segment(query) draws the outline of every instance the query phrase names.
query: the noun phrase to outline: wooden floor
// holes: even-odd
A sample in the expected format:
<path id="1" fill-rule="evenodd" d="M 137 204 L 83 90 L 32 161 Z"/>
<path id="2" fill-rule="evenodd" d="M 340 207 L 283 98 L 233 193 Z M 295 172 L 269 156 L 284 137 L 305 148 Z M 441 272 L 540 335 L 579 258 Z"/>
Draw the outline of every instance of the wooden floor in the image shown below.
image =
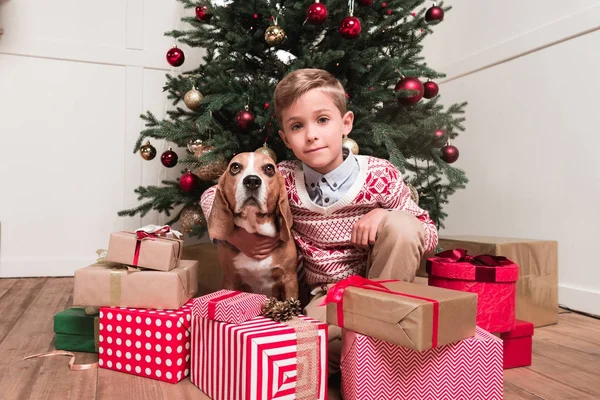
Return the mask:
<path id="1" fill-rule="evenodd" d="M 54 350 L 52 315 L 72 306 L 73 278 L 31 278 L 27 279 L 0 279 L 0 400 L 47 399 L 117 399 L 121 400 L 186 399 L 207 399 L 188 379 L 175 385 L 102 369 L 86 371 L 70 371 L 67 365 L 68 357 L 55 357 L 22 361 L 23 356 Z M 600 399 L 600 321 L 573 313 L 563 312 L 558 325 L 537 329 L 534 336 L 533 365 L 529 367 L 505 371 L 505 399 Z M 97 361 L 97 355 L 78 353 L 77 364 Z"/>

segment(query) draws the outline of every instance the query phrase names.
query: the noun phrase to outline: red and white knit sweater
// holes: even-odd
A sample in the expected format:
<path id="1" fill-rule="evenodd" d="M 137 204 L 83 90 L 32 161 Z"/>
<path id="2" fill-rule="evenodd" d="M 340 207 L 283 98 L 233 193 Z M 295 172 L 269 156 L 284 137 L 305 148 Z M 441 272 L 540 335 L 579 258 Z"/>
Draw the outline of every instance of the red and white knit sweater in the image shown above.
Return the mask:
<path id="1" fill-rule="evenodd" d="M 389 161 L 372 157 L 358 155 L 357 159 L 361 168 L 357 180 L 339 200 L 330 206 L 322 207 L 312 202 L 306 189 L 302 164 L 298 161 L 284 161 L 278 164 L 279 171 L 284 177 L 293 218 L 293 236 L 303 256 L 307 283 L 312 286 L 327 283 L 334 283 L 355 274 L 365 275 L 368 251 L 356 248 L 350 244 L 351 233 L 354 225 L 360 218 L 373 209 L 378 208 L 401 210 L 417 217 L 424 226 L 426 251 L 432 251 L 437 244 L 438 237 L 436 227 L 426 211 L 420 208 L 411 198 L 409 189 L 405 184 L 400 173 Z M 201 205 L 207 218 L 214 198 L 214 188 L 210 188 L 202 194 Z"/>

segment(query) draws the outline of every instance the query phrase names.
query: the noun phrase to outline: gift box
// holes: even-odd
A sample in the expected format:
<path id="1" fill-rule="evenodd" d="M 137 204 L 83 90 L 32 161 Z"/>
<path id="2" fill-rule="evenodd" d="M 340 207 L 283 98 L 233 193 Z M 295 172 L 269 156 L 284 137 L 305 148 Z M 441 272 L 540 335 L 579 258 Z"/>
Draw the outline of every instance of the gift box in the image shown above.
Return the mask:
<path id="1" fill-rule="evenodd" d="M 480 236 L 446 236 L 439 239 L 439 246 L 445 250 L 460 248 L 466 249 L 470 254 L 488 254 L 507 257 L 515 262 L 520 268 L 516 292 L 516 318 L 534 323 L 535 328 L 557 323 L 558 319 L 558 245 L 557 241 L 504 238 Z M 419 272 L 425 276 L 425 265 Z"/>
<path id="2" fill-rule="evenodd" d="M 366 335 L 420 351 L 458 341 L 465 338 L 472 337 L 475 333 L 477 302 L 476 294 L 444 289 L 397 281 L 372 281 L 356 275 L 338 283 L 329 289 L 325 301 L 327 305 L 327 322 Z"/>
<path id="3" fill-rule="evenodd" d="M 515 328 L 508 332 L 502 333 L 500 337 L 503 341 L 504 369 L 516 368 L 531 365 L 532 361 L 532 339 L 534 332 L 534 325 L 530 322 L 519 320 L 517 320 Z"/>
<path id="4" fill-rule="evenodd" d="M 176 383 L 189 375 L 191 303 L 190 301 L 178 310 L 163 310 L 101 307 L 99 318 L 99 356 L 98 365 L 103 368 L 131 374 L 172 383 Z"/>
<path id="5" fill-rule="evenodd" d="M 513 329 L 515 325 L 516 282 L 518 278 L 519 268 L 515 263 L 504 257 L 487 255 L 469 256 L 464 249 L 447 250 L 427 259 L 427 269 L 429 285 L 448 289 L 464 291 L 478 294 L 477 313 L 477 325 L 491 332 L 504 332 Z"/>
<path id="6" fill-rule="evenodd" d="M 253 294 L 239 291 L 222 290 L 194 299 L 193 304 L 193 315 L 203 318 L 225 322 L 240 324 L 261 314 L 262 307 L 266 300 L 266 296 L 259 294 Z"/>
<path id="7" fill-rule="evenodd" d="M 475 336 L 459 342 L 420 352 L 396 345 L 345 329 L 342 334 L 342 351 L 341 360 L 342 392 L 344 400 L 384 400 L 391 399 L 414 400 L 494 400 L 503 398 L 502 341 L 486 331 L 478 327 Z"/>
<path id="8" fill-rule="evenodd" d="M 57 350 L 77 351 L 94 353 L 98 353 L 98 317 L 86 314 L 84 309 L 80 308 L 71 308 L 55 314 L 54 319 L 55 345 Z"/>
<path id="9" fill-rule="evenodd" d="M 163 271 L 169 271 L 177 267 L 179 263 L 183 249 L 183 241 L 179 239 L 177 235 L 173 236 L 168 235 L 178 231 L 171 231 L 168 226 L 160 227 L 150 225 L 139 229 L 135 232 L 117 232 L 111 233 L 108 250 L 107 261 L 144 268 Z"/>
<path id="10" fill-rule="evenodd" d="M 73 304 L 77 306 L 114 306 L 140 308 L 178 309 L 182 306 L 196 294 L 198 281 L 198 261 L 182 260 L 177 268 L 167 272 L 148 270 L 141 270 L 114 263 L 100 263 L 77 270 L 75 276 Z"/>
<path id="11" fill-rule="evenodd" d="M 303 315 L 286 322 L 278 322 L 262 317 L 257 317 L 240 324 L 233 324 L 196 317 L 192 318 L 192 350 L 191 381 L 213 400 L 280 399 L 327 399 L 327 324 Z"/>

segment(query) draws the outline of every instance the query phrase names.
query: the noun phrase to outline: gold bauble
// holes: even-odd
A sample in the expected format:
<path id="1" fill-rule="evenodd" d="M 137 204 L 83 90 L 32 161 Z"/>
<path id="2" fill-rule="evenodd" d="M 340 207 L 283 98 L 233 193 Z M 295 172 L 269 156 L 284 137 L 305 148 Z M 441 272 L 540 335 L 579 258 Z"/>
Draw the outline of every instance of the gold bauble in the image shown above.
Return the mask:
<path id="1" fill-rule="evenodd" d="M 276 153 L 272 149 L 268 147 L 266 143 L 263 146 L 255 150 L 256 153 L 261 153 L 266 155 L 273 159 L 274 162 L 277 163 L 277 157 Z"/>
<path id="2" fill-rule="evenodd" d="M 276 25 L 272 25 L 267 28 L 265 32 L 265 39 L 267 43 L 271 46 L 275 46 L 280 44 L 284 41 L 285 37 L 285 31 L 280 26 Z"/>
<path id="3" fill-rule="evenodd" d="M 413 185 L 409 184 L 407 184 L 407 186 L 411 194 L 411 197 L 413 201 L 417 204 L 418 204 L 419 200 L 419 196 L 418 192 Z"/>
<path id="4" fill-rule="evenodd" d="M 222 174 L 226 171 L 228 164 L 224 157 L 220 157 L 217 161 L 214 161 L 206 165 L 197 168 L 192 172 L 203 181 L 210 181 L 218 179 Z M 194 154 L 198 158 L 204 154 L 215 150 L 214 146 L 206 145 L 201 145 L 203 146 L 198 146 Z"/>
<path id="5" fill-rule="evenodd" d="M 194 88 L 188 91 L 184 96 L 184 102 L 187 107 L 191 110 L 194 110 L 198 108 L 203 98 L 204 97 L 200 91 L 198 91 L 194 86 Z"/>
<path id="6" fill-rule="evenodd" d="M 190 152 L 194 154 L 195 154 L 199 147 L 200 147 L 204 144 L 203 143 L 202 139 L 198 138 L 193 138 L 188 141 L 187 147 Z"/>
<path id="7" fill-rule="evenodd" d="M 181 229 L 186 233 L 191 233 L 193 227 L 197 226 L 201 227 L 206 226 L 206 221 L 200 206 L 196 205 L 189 205 L 184 207 L 181 213 L 180 217 Z"/>
<path id="8" fill-rule="evenodd" d="M 144 145 L 140 147 L 140 156 L 145 160 L 149 160 L 147 161 L 154 159 L 157 153 L 156 149 L 151 144 L 148 140 Z"/>
<path id="9" fill-rule="evenodd" d="M 357 142 L 345 136 L 343 138 L 342 145 L 343 147 L 348 149 L 350 151 L 356 156 L 359 152 L 359 147 Z"/>

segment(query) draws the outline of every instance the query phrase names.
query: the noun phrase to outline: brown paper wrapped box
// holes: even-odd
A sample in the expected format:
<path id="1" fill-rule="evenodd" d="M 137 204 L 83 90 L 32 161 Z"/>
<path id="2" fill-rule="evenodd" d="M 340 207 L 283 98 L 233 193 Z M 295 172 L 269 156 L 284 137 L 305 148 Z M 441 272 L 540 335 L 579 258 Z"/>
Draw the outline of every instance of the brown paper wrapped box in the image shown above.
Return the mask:
<path id="1" fill-rule="evenodd" d="M 197 291 L 199 262 L 191 260 L 182 260 L 177 268 L 167 272 L 147 270 L 136 271 L 115 263 L 107 263 L 97 264 L 80 269 L 75 272 L 75 278 L 73 306 L 114 306 L 136 308 L 178 309 L 194 296 Z"/>
<path id="2" fill-rule="evenodd" d="M 175 238 L 159 237 L 152 239 L 149 238 L 139 241 L 139 250 L 135 258 L 138 241 L 135 233 L 131 232 L 113 232 L 110 237 L 108 252 L 106 259 L 112 262 L 144 268 L 162 271 L 169 271 L 177 267 L 181 258 L 183 247 L 183 241 Z"/>
<path id="3" fill-rule="evenodd" d="M 185 246 L 183 250 L 183 258 L 193 260 L 202 260 L 199 266 L 198 279 L 198 290 L 197 297 L 215 292 L 222 288 L 223 278 L 224 273 L 218 261 L 217 246 L 210 243 L 203 243 L 189 246 Z"/>
<path id="4" fill-rule="evenodd" d="M 346 287 L 343 296 L 343 303 L 330 303 L 327 306 L 327 322 L 369 336 L 405 347 L 421 351 L 436 347 L 434 341 L 437 340 L 437 346 L 455 342 L 475 335 L 477 303 L 477 294 L 469 293 L 397 281 L 393 282 L 380 282 L 388 289 L 396 293 L 391 293 L 364 287 Z M 430 300 L 438 301 L 437 336 L 435 332 L 434 305 Z M 343 325 L 339 322 L 338 309 L 340 305 L 343 313 Z"/>
<path id="5" fill-rule="evenodd" d="M 506 238 L 479 236 L 446 236 L 439 239 L 439 246 L 444 250 L 459 248 L 466 249 L 471 255 L 488 254 L 507 257 L 520 266 L 519 278 L 517 282 L 516 319 L 532 322 L 537 327 L 558 323 L 558 245 L 557 241 Z M 425 264 L 423 260 L 418 275 L 426 277 Z"/>

